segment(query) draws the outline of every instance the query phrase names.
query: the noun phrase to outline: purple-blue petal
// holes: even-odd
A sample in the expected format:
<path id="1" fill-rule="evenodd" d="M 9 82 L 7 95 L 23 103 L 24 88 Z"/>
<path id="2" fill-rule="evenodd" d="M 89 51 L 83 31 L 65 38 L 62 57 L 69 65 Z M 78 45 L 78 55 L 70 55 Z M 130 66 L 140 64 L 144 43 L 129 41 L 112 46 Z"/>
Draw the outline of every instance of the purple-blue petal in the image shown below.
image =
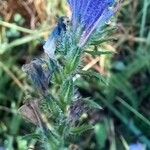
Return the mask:
<path id="1" fill-rule="evenodd" d="M 104 10 L 103 14 L 98 18 L 98 20 L 86 28 L 85 28 L 83 33 L 81 37 L 82 37 L 80 41 L 80 45 L 83 46 L 86 42 L 92 33 L 96 28 L 98 26 L 100 28 L 104 25 L 106 25 L 104 24 L 110 20 L 110 19 L 114 14 L 115 13 L 111 10 L 108 9 Z"/>
<path id="2" fill-rule="evenodd" d="M 98 17 L 102 14 L 103 10 L 105 10 L 105 8 L 113 5 L 115 1 L 116 0 L 68 0 L 69 3 L 72 10 L 72 19 L 73 25 L 75 24 L 82 23 L 83 27 L 85 25 L 87 25 L 92 22 L 96 21 Z"/>
<path id="3" fill-rule="evenodd" d="M 101 26 L 113 16 L 113 11 L 109 10 L 109 7 L 113 6 L 113 5 L 115 2 L 115 0 L 68 0 L 72 11 L 72 21 L 73 29 L 77 29 L 77 27 L 82 27 L 84 32 L 83 34 L 84 36 L 87 35 L 87 36 L 85 39 L 89 37 L 94 30 L 98 25 Z"/>
<path id="4" fill-rule="evenodd" d="M 79 22 L 80 18 L 80 13 L 79 13 L 82 3 L 83 0 L 81 0 L 80 4 L 78 0 L 68 0 L 69 3 L 72 11 L 72 23 L 74 28 L 76 28 Z"/>
<path id="5" fill-rule="evenodd" d="M 106 7 L 108 5 L 105 3 L 101 1 L 103 0 L 93 0 L 95 1 L 91 1 L 88 5 L 88 6 L 84 12 L 82 17 L 81 19 L 81 23 L 86 27 L 93 22 L 95 22 L 99 17 L 102 13 Z"/>

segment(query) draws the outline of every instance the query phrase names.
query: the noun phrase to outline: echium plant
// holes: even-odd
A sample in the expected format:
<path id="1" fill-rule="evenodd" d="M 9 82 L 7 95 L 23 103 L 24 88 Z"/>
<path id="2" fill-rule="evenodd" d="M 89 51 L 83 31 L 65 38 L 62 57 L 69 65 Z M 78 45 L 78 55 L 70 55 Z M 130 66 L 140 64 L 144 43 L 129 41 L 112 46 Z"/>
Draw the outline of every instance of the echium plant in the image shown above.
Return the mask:
<path id="1" fill-rule="evenodd" d="M 44 50 L 44 54 L 39 58 L 34 59 L 31 63 L 24 65 L 23 69 L 27 74 L 31 80 L 34 86 L 35 91 L 30 92 L 29 100 L 19 110 L 22 115 L 32 123 L 38 126 L 39 130 L 37 133 L 42 140 L 40 140 L 42 144 L 41 149 L 55 150 L 67 148 L 74 139 L 70 137 L 75 137 L 85 131 L 93 128 L 93 125 L 88 122 L 89 121 L 83 119 L 83 114 L 87 113 L 93 109 L 97 109 L 101 107 L 91 99 L 93 98 L 86 98 L 82 97 L 78 90 L 76 83 L 78 79 L 85 75 L 92 77 L 91 76 L 91 72 L 86 72 L 82 70 L 82 58 L 85 52 L 92 54 L 97 54 L 96 47 L 106 40 L 107 36 L 111 31 L 111 27 L 108 26 L 107 23 L 115 14 L 118 8 L 119 4 L 113 0 L 68 0 L 72 12 L 72 16 L 70 20 L 66 17 L 61 17 L 58 22 L 57 26 L 55 28 L 47 41 L 43 46 Z M 93 78 L 101 75 L 93 74 Z M 89 46 L 92 50 L 93 47 L 93 51 L 88 51 Z"/>

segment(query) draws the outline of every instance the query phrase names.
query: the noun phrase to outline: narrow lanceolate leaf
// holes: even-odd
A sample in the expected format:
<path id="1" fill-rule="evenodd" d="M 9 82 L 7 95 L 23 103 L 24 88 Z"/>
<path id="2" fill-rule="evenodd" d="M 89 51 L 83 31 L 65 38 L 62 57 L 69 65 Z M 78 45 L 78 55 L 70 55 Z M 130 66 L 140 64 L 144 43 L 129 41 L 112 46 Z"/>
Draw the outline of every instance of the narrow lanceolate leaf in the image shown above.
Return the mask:
<path id="1" fill-rule="evenodd" d="M 95 78 L 99 81 L 101 81 L 105 84 L 108 84 L 104 76 L 98 73 L 91 71 L 83 71 L 83 70 L 78 73 L 81 74 L 83 76 L 92 77 L 90 78 Z"/>
<path id="2" fill-rule="evenodd" d="M 61 88 L 60 94 L 63 101 L 64 102 L 69 104 L 71 102 L 73 95 L 74 91 L 73 80 L 71 79 L 69 79 L 65 81 L 64 82 Z"/>
<path id="3" fill-rule="evenodd" d="M 115 40 L 114 38 L 104 38 L 100 39 L 91 41 L 91 43 L 89 44 L 94 45 L 99 45 L 103 43 Z"/>
<path id="4" fill-rule="evenodd" d="M 33 134 L 28 134 L 24 136 L 20 137 L 23 139 L 28 141 L 29 139 L 29 141 L 33 139 L 38 140 L 36 141 L 41 141 L 41 137 L 42 138 L 40 134 L 32 133 Z"/>
<path id="5" fill-rule="evenodd" d="M 85 99 L 87 100 L 84 100 L 88 107 L 92 109 L 94 108 L 97 109 L 103 109 L 99 104 L 94 101 L 90 99 Z"/>
<path id="6" fill-rule="evenodd" d="M 91 125 L 90 125 L 84 124 L 86 125 L 83 125 L 79 127 L 72 127 L 70 130 L 70 134 L 82 134 L 82 133 L 92 129 L 95 128 Z"/>
<path id="7" fill-rule="evenodd" d="M 86 51 L 86 53 L 88 53 L 92 55 L 93 56 L 98 56 L 108 54 L 113 54 L 115 52 L 111 51 Z"/>
<path id="8" fill-rule="evenodd" d="M 68 54 L 66 58 L 68 59 L 68 61 L 66 65 L 65 69 L 64 69 L 66 74 L 70 74 L 74 72 L 74 70 L 75 72 L 80 62 L 81 55 L 82 53 L 82 49 L 78 48 L 77 48 L 75 49 L 74 49 Z"/>

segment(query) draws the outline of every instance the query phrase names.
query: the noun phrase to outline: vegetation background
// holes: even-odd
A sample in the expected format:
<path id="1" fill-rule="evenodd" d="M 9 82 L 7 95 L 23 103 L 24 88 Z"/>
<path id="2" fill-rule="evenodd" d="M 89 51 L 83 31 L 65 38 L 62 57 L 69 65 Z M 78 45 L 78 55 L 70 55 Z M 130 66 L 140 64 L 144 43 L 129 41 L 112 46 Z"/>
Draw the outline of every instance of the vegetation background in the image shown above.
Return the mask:
<path id="1" fill-rule="evenodd" d="M 150 65 L 150 0 L 125 0 L 113 23 L 116 24 L 117 30 L 112 34 L 113 40 L 104 44 L 101 50 L 107 50 L 112 51 L 112 53 L 95 57 L 85 54 L 83 59 L 84 63 L 84 69 L 89 70 L 95 70 L 106 78 L 108 84 L 90 79 L 86 82 L 83 80 L 79 85 L 81 93 L 86 96 L 94 97 L 94 100 L 101 104 L 104 110 L 92 112 L 89 116 L 89 121 L 96 123 L 95 129 L 80 136 L 79 137 L 79 141 L 70 145 L 70 149 L 81 147 L 82 149 L 117 150 L 127 150 L 131 144 L 140 142 L 147 146 L 150 150 Z M 43 53 L 42 45 L 47 38 L 52 28 L 56 25 L 57 19 L 60 16 L 70 15 L 70 10 L 65 0 L 0 0 L 0 150 L 5 148 L 8 150 L 20 150 L 35 149 L 36 141 L 26 136 L 33 132 L 36 128 L 35 126 L 27 122 L 18 115 L 18 109 L 23 103 L 26 90 L 33 90 L 24 73 L 21 68 L 23 64 L 30 62 L 30 60 Z M 98 90 L 99 96 L 94 92 Z"/>

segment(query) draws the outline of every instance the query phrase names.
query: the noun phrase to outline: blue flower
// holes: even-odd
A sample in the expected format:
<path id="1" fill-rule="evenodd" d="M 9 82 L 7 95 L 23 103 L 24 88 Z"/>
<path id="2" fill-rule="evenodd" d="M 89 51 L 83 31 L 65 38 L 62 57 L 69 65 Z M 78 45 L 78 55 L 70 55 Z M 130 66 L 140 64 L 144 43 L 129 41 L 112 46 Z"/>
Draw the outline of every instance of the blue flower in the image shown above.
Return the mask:
<path id="1" fill-rule="evenodd" d="M 112 9 L 109 8 L 111 7 L 115 4 L 115 0 L 68 0 L 70 6 L 72 11 L 72 25 L 74 30 L 76 30 L 78 27 L 82 27 L 83 29 L 82 35 L 79 44 L 80 47 L 84 46 L 87 41 L 88 40 L 90 36 L 97 27 L 102 27 L 105 23 L 106 22 L 110 20 L 112 16 L 114 16 L 115 11 Z"/>
<path id="2" fill-rule="evenodd" d="M 67 30 L 68 18 L 69 17 L 63 17 L 59 18 L 57 26 L 56 26 L 51 34 L 48 39 L 43 46 L 44 51 L 50 58 L 55 59 L 55 53 L 57 42 L 59 38 L 62 34 L 64 32 Z"/>
<path id="3" fill-rule="evenodd" d="M 134 143 L 129 146 L 129 150 L 146 150 L 146 146 L 144 144 L 138 143 Z"/>

